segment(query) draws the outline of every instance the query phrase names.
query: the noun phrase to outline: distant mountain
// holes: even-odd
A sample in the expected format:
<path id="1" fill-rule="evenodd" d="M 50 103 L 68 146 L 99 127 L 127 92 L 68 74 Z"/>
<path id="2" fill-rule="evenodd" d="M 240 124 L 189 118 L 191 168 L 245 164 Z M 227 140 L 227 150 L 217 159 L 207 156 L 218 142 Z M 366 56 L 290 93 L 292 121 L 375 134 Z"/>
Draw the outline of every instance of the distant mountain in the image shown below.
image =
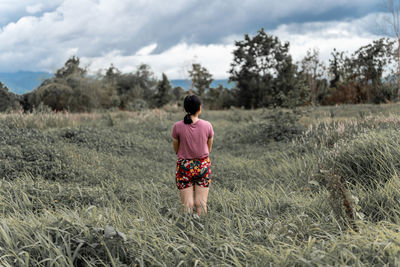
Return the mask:
<path id="1" fill-rule="evenodd" d="M 191 88 L 191 81 L 189 80 L 178 79 L 176 80 L 171 80 L 170 82 L 173 87 L 177 87 L 179 86 L 187 90 L 190 88 Z M 228 79 L 223 79 L 225 80 L 219 79 L 221 80 L 214 80 L 210 86 L 215 88 L 219 86 L 220 84 L 229 89 L 233 88 L 235 85 L 235 84 L 231 82 L 230 84 L 228 81 Z"/>
<path id="2" fill-rule="evenodd" d="M 51 78 L 53 74 L 46 72 L 39 72 L 21 71 L 13 73 L 0 72 L 0 81 L 8 87 L 10 91 L 21 95 L 25 93 L 29 92 L 36 88 L 46 79 Z M 183 79 L 170 80 L 172 87 L 177 87 L 179 86 L 187 90 L 191 87 L 191 81 Z M 221 79 L 219 80 L 214 80 L 211 85 L 211 87 L 218 87 L 220 84 L 229 89 L 234 88 L 234 83 L 228 83 L 228 79 Z"/>
<path id="3" fill-rule="evenodd" d="M 10 91 L 19 94 L 23 94 L 31 91 L 36 88 L 41 84 L 43 80 L 52 77 L 51 73 L 44 72 L 40 72 L 18 71 L 20 72 L 10 73 L 0 72 L 0 81 L 8 87 Z"/>

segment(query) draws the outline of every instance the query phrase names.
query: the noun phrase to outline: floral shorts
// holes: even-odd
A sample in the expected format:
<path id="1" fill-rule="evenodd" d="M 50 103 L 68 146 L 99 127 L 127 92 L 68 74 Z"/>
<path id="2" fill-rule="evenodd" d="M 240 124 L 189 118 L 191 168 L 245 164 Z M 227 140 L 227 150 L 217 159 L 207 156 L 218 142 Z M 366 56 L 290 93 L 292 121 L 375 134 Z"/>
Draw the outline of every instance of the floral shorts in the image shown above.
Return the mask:
<path id="1" fill-rule="evenodd" d="M 202 187 L 209 187 L 211 180 L 211 163 L 209 157 L 207 157 L 200 159 L 180 159 L 177 161 L 176 174 L 176 184 L 179 189 L 184 189 L 192 186 L 196 184 Z"/>

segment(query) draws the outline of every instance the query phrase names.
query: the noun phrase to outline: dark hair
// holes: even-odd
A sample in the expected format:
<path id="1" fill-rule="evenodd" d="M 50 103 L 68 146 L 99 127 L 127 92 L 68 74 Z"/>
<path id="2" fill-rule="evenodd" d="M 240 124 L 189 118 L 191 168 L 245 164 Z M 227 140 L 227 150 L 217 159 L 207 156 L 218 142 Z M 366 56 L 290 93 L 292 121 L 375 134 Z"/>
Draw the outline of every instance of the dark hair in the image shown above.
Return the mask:
<path id="1" fill-rule="evenodd" d="M 184 118 L 184 122 L 185 124 L 189 124 L 193 123 L 193 122 L 190 116 L 195 114 L 200 110 L 201 102 L 201 101 L 199 97 L 195 95 L 188 95 L 190 96 L 186 96 L 184 100 L 184 108 L 187 113 L 185 117 Z"/>

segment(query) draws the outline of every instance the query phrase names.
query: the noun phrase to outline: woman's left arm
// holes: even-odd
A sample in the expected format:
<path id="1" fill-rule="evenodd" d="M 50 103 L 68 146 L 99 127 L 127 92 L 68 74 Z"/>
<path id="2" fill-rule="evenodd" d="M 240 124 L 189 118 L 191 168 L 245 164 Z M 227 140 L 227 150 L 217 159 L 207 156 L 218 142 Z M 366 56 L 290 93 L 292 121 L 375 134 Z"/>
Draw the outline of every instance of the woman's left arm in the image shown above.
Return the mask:
<path id="1" fill-rule="evenodd" d="M 210 153 L 211 153 L 213 142 L 213 137 L 212 137 L 208 139 L 207 144 L 209 152 Z"/>
<path id="2" fill-rule="evenodd" d="M 178 153 L 179 145 L 179 140 L 174 138 L 173 139 L 173 144 L 174 150 L 176 154 Z"/>

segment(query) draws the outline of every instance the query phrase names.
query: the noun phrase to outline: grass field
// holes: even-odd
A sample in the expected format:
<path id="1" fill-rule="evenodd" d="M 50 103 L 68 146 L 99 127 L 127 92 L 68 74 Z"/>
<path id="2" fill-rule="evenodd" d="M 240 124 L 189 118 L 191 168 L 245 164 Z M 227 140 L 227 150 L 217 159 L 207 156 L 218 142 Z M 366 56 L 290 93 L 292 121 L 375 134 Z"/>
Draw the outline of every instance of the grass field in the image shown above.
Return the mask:
<path id="1" fill-rule="evenodd" d="M 120 112 L 85 114 L 0 114 L 0 265 L 5 266 L 218 266 L 313 266 L 318 265 L 399 266 L 400 259 L 400 104 L 374 105 L 304 108 L 294 115 L 289 111 L 258 110 L 250 111 L 235 109 L 224 111 L 204 111 L 202 117 L 213 124 L 215 135 L 213 151 L 211 155 L 213 176 L 208 203 L 209 214 L 204 217 L 183 216 L 180 212 L 180 202 L 174 179 L 176 159 L 173 152 L 170 134 L 173 123 L 183 117 L 184 113 L 176 110 L 157 110 L 142 112 Z"/>

